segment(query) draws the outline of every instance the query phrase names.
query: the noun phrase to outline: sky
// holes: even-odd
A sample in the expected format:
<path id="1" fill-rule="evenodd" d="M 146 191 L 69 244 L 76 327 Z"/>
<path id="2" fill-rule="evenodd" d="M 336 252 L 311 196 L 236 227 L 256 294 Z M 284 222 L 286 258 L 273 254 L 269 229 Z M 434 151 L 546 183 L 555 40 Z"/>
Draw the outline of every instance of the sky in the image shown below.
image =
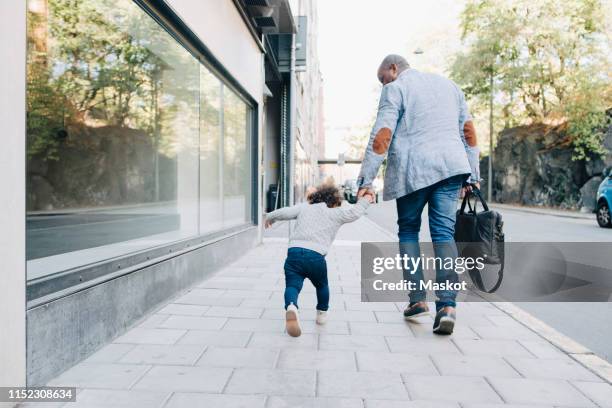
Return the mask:
<path id="1" fill-rule="evenodd" d="M 318 0 L 318 50 L 320 66 L 324 82 L 324 106 L 326 137 L 326 157 L 335 158 L 350 147 L 345 141 L 350 138 L 366 139 L 374 119 L 381 87 L 376 77 L 377 68 L 385 55 L 393 53 L 403 55 L 414 69 L 445 74 L 452 54 L 461 48 L 459 19 L 466 0 Z M 423 50 L 423 54 L 414 54 L 417 49 Z"/>

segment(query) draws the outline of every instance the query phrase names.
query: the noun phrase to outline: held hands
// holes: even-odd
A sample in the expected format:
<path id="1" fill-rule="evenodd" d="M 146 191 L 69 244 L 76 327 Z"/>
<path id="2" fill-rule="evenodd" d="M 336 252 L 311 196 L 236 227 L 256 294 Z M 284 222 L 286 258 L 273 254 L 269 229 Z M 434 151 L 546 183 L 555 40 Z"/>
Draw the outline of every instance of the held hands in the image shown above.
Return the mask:
<path id="1" fill-rule="evenodd" d="M 462 198 L 467 194 L 473 191 L 473 187 L 477 187 L 475 188 L 480 189 L 480 183 L 478 182 L 474 183 L 470 183 L 463 186 L 461 193 L 461 198 Z"/>
<path id="2" fill-rule="evenodd" d="M 357 196 L 358 198 L 365 197 L 371 204 L 375 202 L 376 200 L 375 196 L 375 192 L 370 188 L 360 188 L 358 191 Z"/>
<path id="3" fill-rule="evenodd" d="M 264 214 L 264 226 L 266 229 L 271 227 L 273 223 L 271 220 L 269 220 Z"/>

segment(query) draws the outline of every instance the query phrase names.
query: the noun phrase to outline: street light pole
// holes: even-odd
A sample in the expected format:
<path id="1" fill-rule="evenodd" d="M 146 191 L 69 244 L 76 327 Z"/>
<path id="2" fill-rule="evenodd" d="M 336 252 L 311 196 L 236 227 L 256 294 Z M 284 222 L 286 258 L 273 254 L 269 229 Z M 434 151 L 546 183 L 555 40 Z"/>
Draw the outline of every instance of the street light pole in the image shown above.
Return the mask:
<path id="1" fill-rule="evenodd" d="M 489 158 L 488 162 L 487 199 L 492 203 L 492 172 L 493 150 L 493 134 L 494 130 L 493 121 L 493 98 L 494 92 L 493 93 L 494 80 L 493 82 L 494 77 L 493 70 L 491 70 L 490 77 L 490 98 L 489 127 Z"/>

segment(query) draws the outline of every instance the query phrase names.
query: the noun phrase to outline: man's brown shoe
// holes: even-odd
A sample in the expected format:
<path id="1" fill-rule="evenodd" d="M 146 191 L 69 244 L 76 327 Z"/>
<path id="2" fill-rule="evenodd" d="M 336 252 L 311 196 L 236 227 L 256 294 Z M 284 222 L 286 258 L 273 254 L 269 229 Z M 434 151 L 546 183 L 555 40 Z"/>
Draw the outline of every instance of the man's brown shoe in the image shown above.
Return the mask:
<path id="1" fill-rule="evenodd" d="M 433 328 L 433 333 L 443 335 L 449 335 L 453 333 L 456 317 L 456 312 L 454 307 L 450 306 L 446 306 L 439 310 L 436 315 Z"/>
<path id="2" fill-rule="evenodd" d="M 406 320 L 411 320 L 422 316 L 426 316 L 429 312 L 428 306 L 426 302 L 422 301 L 423 302 L 418 302 L 412 303 L 404 310 L 403 315 Z"/>

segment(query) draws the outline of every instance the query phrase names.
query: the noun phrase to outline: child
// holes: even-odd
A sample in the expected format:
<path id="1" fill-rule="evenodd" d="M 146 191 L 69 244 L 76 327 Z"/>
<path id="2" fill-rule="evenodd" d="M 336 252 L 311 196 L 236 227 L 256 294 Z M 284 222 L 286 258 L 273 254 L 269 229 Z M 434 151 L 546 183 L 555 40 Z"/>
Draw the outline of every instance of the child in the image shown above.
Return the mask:
<path id="1" fill-rule="evenodd" d="M 341 196 L 336 186 L 323 184 L 307 196 L 308 203 L 301 204 L 276 210 L 266 215 L 265 228 L 270 227 L 274 221 L 296 219 L 296 223 L 290 235 L 288 253 L 284 266 L 286 285 L 284 296 L 285 304 L 286 329 L 289 335 L 296 337 L 302 335 L 298 317 L 298 296 L 305 278 L 309 279 L 316 289 L 317 301 L 317 313 L 316 320 L 317 324 L 324 324 L 327 319 L 327 312 L 329 305 L 329 289 L 325 256 L 339 228 L 345 223 L 353 222 L 363 215 L 371 201 L 371 194 L 361 198 L 355 205 L 341 207 Z"/>

